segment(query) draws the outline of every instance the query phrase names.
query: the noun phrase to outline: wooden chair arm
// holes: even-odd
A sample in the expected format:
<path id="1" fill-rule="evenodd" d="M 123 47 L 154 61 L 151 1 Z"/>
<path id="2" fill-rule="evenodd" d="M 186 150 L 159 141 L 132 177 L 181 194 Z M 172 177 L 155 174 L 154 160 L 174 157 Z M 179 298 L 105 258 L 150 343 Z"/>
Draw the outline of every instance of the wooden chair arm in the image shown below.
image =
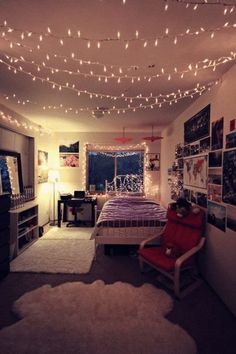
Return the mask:
<path id="1" fill-rule="evenodd" d="M 206 239 L 205 237 L 202 237 L 198 245 L 194 247 L 182 255 L 178 258 L 177 259 L 175 263 L 175 270 L 179 270 L 181 267 L 184 261 L 185 261 L 190 258 L 190 257 L 196 253 L 204 246 Z"/>
<path id="2" fill-rule="evenodd" d="M 163 230 L 162 230 L 157 234 L 156 235 L 146 239 L 141 242 L 139 248 L 140 250 L 144 248 L 146 244 L 147 244 L 155 240 L 159 240 L 161 237 L 163 233 L 164 229 L 163 227 Z"/>

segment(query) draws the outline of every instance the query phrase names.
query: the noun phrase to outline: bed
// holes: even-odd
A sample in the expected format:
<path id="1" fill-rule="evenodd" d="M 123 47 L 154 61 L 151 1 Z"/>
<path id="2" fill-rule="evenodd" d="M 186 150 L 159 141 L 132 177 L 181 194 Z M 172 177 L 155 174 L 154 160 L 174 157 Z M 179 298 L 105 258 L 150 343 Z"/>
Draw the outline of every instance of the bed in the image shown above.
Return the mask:
<path id="1" fill-rule="evenodd" d="M 96 247 L 100 244 L 107 245 L 138 245 L 143 240 L 154 235 L 162 229 L 166 222 L 166 210 L 155 201 L 144 197 L 136 196 L 120 196 L 108 200 L 103 207 L 96 223 L 92 238 L 94 238 Z"/>

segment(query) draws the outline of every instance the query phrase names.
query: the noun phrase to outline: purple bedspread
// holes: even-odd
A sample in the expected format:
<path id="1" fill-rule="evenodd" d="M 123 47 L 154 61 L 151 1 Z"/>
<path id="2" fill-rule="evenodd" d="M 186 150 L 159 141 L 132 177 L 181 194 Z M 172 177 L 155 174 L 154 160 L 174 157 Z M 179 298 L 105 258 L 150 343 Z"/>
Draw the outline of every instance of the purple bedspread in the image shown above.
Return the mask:
<path id="1" fill-rule="evenodd" d="M 163 222 L 166 222 L 166 210 L 153 200 L 142 197 L 128 196 L 123 197 L 116 197 L 109 200 L 104 204 L 102 211 L 98 219 L 97 224 L 99 226 L 113 226 L 118 227 L 123 226 L 127 227 L 140 226 L 154 226 Z"/>

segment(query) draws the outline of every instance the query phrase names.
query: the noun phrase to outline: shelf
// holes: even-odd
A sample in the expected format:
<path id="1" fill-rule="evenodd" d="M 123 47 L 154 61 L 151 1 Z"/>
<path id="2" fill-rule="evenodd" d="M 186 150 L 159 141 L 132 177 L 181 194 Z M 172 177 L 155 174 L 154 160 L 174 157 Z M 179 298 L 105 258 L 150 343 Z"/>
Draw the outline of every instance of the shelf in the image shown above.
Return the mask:
<path id="1" fill-rule="evenodd" d="M 10 250 L 12 250 L 10 255 L 10 259 L 12 259 L 18 255 L 27 248 L 34 242 L 38 239 L 39 230 L 38 221 L 38 204 L 33 201 L 25 203 L 26 204 L 21 207 L 10 211 Z"/>
<path id="2" fill-rule="evenodd" d="M 34 226 L 27 230 L 22 233 L 19 233 L 18 235 L 18 239 L 22 237 L 28 233 L 29 233 L 33 230 L 39 226 L 37 225 Z"/>
<path id="3" fill-rule="evenodd" d="M 34 219 L 32 218 L 37 217 L 37 214 L 34 214 L 30 216 L 31 217 L 25 218 L 25 219 L 18 222 L 18 226 L 23 224 L 28 221 Z"/>
<path id="4" fill-rule="evenodd" d="M 27 243 L 19 249 L 18 250 L 18 255 L 22 253 L 23 252 L 28 248 L 39 239 L 37 237 L 36 239 L 32 239 L 31 241 Z"/>

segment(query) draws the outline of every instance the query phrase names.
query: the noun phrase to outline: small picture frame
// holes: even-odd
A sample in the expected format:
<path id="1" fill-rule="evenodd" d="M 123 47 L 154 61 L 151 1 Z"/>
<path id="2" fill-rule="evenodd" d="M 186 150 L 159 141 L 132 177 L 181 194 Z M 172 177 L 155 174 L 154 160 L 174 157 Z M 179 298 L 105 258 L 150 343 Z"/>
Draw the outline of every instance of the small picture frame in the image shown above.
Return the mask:
<path id="1" fill-rule="evenodd" d="M 160 169 L 160 153 L 147 153 L 146 156 L 146 171 L 159 171 Z"/>

